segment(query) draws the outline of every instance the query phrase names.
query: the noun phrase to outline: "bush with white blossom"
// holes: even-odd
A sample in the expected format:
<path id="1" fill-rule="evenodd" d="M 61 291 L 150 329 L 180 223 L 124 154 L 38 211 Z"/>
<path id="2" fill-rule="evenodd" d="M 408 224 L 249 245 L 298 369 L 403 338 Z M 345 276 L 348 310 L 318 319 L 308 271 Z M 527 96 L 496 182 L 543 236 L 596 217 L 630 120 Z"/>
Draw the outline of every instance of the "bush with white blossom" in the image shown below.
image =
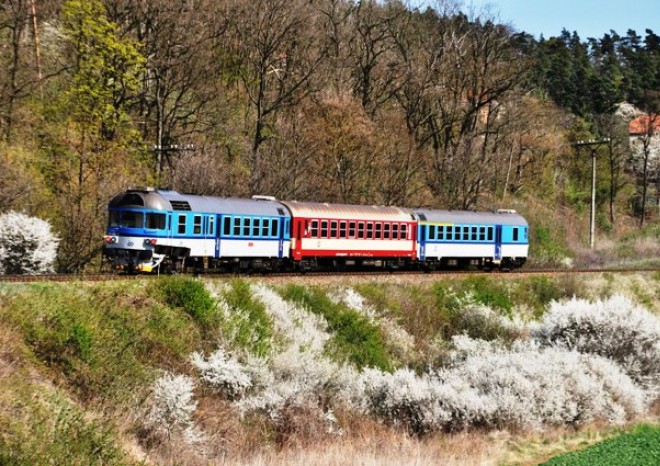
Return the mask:
<path id="1" fill-rule="evenodd" d="M 192 354 L 191 359 L 192 365 L 199 370 L 201 380 L 231 398 L 236 398 L 243 394 L 252 386 L 252 382 L 248 374 L 238 360 L 230 355 L 227 355 L 223 349 L 219 348 L 206 359 L 202 354 L 196 352 Z"/>
<path id="2" fill-rule="evenodd" d="M 56 257 L 59 240 L 51 230 L 51 225 L 46 221 L 17 212 L 11 211 L 0 215 L 0 274 L 39 274 L 52 272 Z"/>
<path id="3" fill-rule="evenodd" d="M 150 423 L 158 429 L 163 429 L 168 435 L 179 429 L 184 435 L 192 440 L 198 437 L 195 433 L 192 417 L 197 405 L 193 395 L 194 382 L 191 377 L 184 375 L 177 375 L 167 372 L 155 381 L 152 392 L 153 399 L 151 412 L 149 418 Z"/>
<path id="4" fill-rule="evenodd" d="M 221 348 L 206 358 L 196 352 L 192 357 L 193 365 L 199 370 L 201 380 L 225 394 L 242 416 L 255 412 L 267 415 L 276 425 L 284 425 L 301 416 L 314 416 L 316 420 L 327 423 L 328 431 L 338 432 L 332 409 L 343 407 L 356 414 L 372 416 L 417 433 L 478 427 L 541 428 L 548 425 L 578 425 L 598 420 L 619 424 L 644 412 L 657 395 L 658 363 L 658 319 L 625 298 L 615 297 L 593 303 L 577 300 L 551 304 L 546 317 L 528 330 L 527 324 L 502 318 L 483 306 L 466 305 L 466 313 L 512 331 L 515 340 L 484 340 L 472 338 L 466 334 L 454 336 L 446 366 L 419 372 L 404 367 L 390 373 L 373 368 L 361 370 L 329 359 L 322 349 L 330 337 L 322 318 L 284 300 L 267 286 L 255 285 L 253 295 L 261 300 L 272 320 L 275 333 L 273 351 L 264 359 L 245 354 L 238 359 Z M 191 382 L 178 381 L 183 396 L 160 395 L 161 417 L 166 424 L 189 424 L 193 407 Z M 363 309 L 358 295 L 350 292 L 346 300 Z M 166 392 L 163 387 L 176 385 L 171 377 L 162 381 L 158 393 Z"/>
<path id="5" fill-rule="evenodd" d="M 605 300 L 588 301 L 581 299 L 574 299 L 562 302 L 552 302 L 542 320 L 533 328 L 533 335 L 542 344 L 550 346 L 559 346 L 580 352 L 600 355 L 618 363 L 634 380 L 657 394 L 660 393 L 660 319 L 634 303 L 628 298 L 618 294 Z"/>

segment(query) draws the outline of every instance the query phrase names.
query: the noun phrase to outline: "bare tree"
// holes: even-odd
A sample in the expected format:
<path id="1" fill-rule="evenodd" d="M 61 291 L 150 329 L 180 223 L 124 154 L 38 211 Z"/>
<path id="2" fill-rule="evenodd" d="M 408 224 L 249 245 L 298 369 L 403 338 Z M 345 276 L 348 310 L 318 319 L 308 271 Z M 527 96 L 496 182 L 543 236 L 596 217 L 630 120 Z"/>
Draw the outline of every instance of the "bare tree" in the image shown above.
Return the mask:
<path id="1" fill-rule="evenodd" d="M 606 152 L 609 184 L 609 215 L 610 221 L 614 227 L 616 223 L 616 205 L 618 194 L 630 181 L 626 176 L 625 171 L 626 162 L 630 159 L 630 151 L 628 129 L 628 123 L 619 116 L 611 114 L 606 114 L 598 117 L 597 122 L 601 135 L 609 140 L 607 144 L 607 150 Z"/>
<path id="2" fill-rule="evenodd" d="M 515 62 L 507 30 L 490 22 L 469 21 L 467 17 L 460 15 L 451 20 L 441 32 L 441 36 L 436 42 L 439 65 L 433 76 L 434 87 L 429 96 L 429 117 L 424 121 L 428 128 L 424 138 L 431 145 L 433 153 L 427 179 L 430 189 L 451 208 L 470 208 L 475 205 L 491 172 L 497 139 L 491 137 L 495 125 L 499 125 L 500 114 L 505 111 L 509 92 L 514 89 L 521 76 L 521 64 Z"/>
<path id="3" fill-rule="evenodd" d="M 251 106 L 248 118 L 251 127 L 252 145 L 248 163 L 251 172 L 250 192 L 259 192 L 263 185 L 265 164 L 260 150 L 262 145 L 272 134 L 272 120 L 278 111 L 296 105 L 313 90 L 312 79 L 315 72 L 327 55 L 327 44 L 321 43 L 314 32 L 321 17 L 311 2 L 300 0 L 259 0 L 252 2 L 238 1 L 231 3 L 228 14 L 233 19 L 229 24 L 228 39 L 234 53 L 232 65 L 238 73 Z"/>

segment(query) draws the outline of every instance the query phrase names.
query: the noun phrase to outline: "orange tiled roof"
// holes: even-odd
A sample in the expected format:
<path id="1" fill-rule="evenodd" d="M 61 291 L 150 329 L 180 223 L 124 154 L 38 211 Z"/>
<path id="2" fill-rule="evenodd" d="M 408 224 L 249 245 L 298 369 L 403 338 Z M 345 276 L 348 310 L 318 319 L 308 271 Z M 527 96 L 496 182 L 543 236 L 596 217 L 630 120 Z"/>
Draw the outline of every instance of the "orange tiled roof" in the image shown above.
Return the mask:
<path id="1" fill-rule="evenodd" d="M 635 135 L 642 135 L 647 134 L 651 124 L 653 125 L 654 132 L 660 132 L 660 114 L 655 115 L 641 115 L 636 118 L 630 122 L 629 127 L 629 133 Z"/>

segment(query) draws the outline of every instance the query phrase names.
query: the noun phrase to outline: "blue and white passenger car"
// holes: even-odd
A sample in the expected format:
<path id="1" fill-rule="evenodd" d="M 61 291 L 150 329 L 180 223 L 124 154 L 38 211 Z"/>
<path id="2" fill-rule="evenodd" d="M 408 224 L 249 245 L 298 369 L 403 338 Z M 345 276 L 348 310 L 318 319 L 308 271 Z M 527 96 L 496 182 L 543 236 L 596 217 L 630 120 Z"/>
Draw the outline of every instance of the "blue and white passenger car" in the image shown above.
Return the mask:
<path id="1" fill-rule="evenodd" d="M 181 194 L 177 192 L 150 188 L 133 188 L 114 196 L 109 205 L 109 221 L 105 236 L 104 253 L 115 269 L 140 272 L 167 271 L 181 269 L 185 266 L 201 269 L 253 269 L 278 267 L 289 255 L 290 241 L 289 233 L 291 217 L 285 206 L 271 198 L 235 199 Z"/>
<path id="2" fill-rule="evenodd" d="M 528 224 L 524 218 L 512 210 L 499 210 L 493 213 L 485 212 L 415 209 L 415 213 L 419 219 L 418 228 L 418 258 L 425 267 L 430 268 L 453 266 L 463 268 L 473 265 L 488 269 L 499 267 L 504 268 L 522 267 L 528 255 L 529 244 L 528 239 Z"/>

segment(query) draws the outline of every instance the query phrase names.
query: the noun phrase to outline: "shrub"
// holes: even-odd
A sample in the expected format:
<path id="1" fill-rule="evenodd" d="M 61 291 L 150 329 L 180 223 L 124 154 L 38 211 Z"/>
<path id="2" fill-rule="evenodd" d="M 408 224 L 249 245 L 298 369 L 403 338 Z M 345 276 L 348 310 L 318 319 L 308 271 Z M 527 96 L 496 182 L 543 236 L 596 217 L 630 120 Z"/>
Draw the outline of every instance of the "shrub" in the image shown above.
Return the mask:
<path id="1" fill-rule="evenodd" d="M 156 283 L 157 288 L 170 306 L 181 308 L 192 317 L 207 330 L 218 325 L 218 317 L 215 302 L 205 287 L 202 281 L 191 277 L 174 276 L 172 277 L 160 277 Z"/>
<path id="2" fill-rule="evenodd" d="M 229 355 L 225 354 L 224 350 L 219 348 L 206 359 L 201 354 L 196 352 L 192 354 L 191 359 L 192 363 L 200 372 L 202 380 L 217 390 L 231 398 L 236 398 L 245 393 L 252 385 L 250 377 L 237 360 Z"/>
<path id="3" fill-rule="evenodd" d="M 606 357 L 620 364 L 632 378 L 656 393 L 660 391 L 660 319 L 637 305 L 627 298 L 619 295 L 614 295 L 608 299 L 591 302 L 580 299 L 573 299 L 562 302 L 553 302 L 541 321 L 534 329 L 534 336 L 542 344 L 548 346 L 560 346 L 583 353 L 591 353 Z"/>
<path id="4" fill-rule="evenodd" d="M 403 424 L 414 432 L 425 432 L 440 429 L 454 430 L 472 426 L 503 427 L 539 427 L 545 424 L 556 425 L 574 425 L 601 419 L 620 424 L 628 417 L 641 413 L 646 407 L 645 395 L 615 364 L 601 357 L 551 348 L 541 349 L 521 344 L 511 351 L 492 343 L 480 342 L 463 337 L 465 341 L 456 344 L 464 351 L 453 366 L 430 374 L 417 375 L 405 369 L 389 374 L 365 369 L 351 389 L 351 395 L 355 405 L 396 425 Z"/>
<path id="5" fill-rule="evenodd" d="M 375 367 L 385 370 L 389 370 L 391 366 L 382 334 L 378 328 L 365 317 L 341 304 L 335 303 L 322 291 L 291 284 L 283 290 L 283 297 L 304 306 L 312 312 L 322 315 L 327 321 L 329 330 L 334 333 L 333 342 L 338 354 L 349 360 L 359 368 L 366 367 Z"/>
<path id="6" fill-rule="evenodd" d="M 49 223 L 40 219 L 11 211 L 0 215 L 0 274 L 39 274 L 52 272 L 56 256 L 59 240 L 52 231 Z"/>
<path id="7" fill-rule="evenodd" d="M 168 372 L 154 382 L 152 395 L 153 399 L 152 404 L 152 409 L 149 418 L 150 423 L 158 429 L 163 429 L 169 435 L 177 429 L 185 430 L 192 427 L 192 417 L 197 405 L 193 398 L 194 381 L 189 377 L 184 375 L 175 375 Z"/>

